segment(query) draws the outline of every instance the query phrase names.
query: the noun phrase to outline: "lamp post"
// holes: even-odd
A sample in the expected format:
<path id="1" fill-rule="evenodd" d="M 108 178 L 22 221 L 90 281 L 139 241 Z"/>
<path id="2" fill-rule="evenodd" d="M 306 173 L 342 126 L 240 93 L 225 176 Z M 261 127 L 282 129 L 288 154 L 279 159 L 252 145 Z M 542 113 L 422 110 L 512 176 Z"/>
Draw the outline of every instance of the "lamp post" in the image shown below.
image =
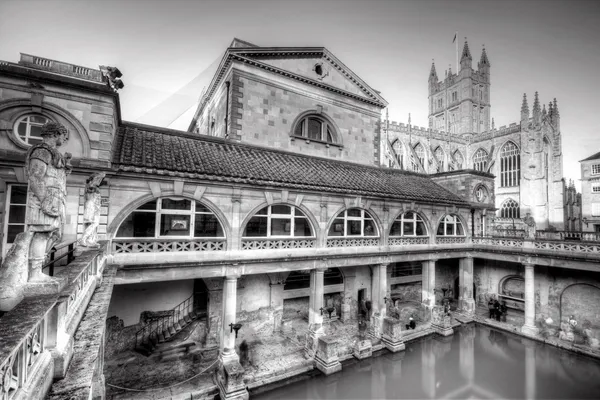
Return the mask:
<path id="1" fill-rule="evenodd" d="M 229 324 L 230 328 L 230 333 L 234 331 L 235 329 L 235 337 L 237 340 L 238 334 L 238 332 L 242 326 L 242 324 L 240 323 L 231 323 Z"/>

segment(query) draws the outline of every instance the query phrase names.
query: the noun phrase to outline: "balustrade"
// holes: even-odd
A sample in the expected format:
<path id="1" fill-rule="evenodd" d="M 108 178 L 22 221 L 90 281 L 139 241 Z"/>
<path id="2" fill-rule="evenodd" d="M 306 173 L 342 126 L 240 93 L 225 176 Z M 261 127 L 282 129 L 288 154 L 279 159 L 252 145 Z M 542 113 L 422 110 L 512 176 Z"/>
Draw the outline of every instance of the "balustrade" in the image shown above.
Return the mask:
<path id="1" fill-rule="evenodd" d="M 393 246 L 397 246 L 416 245 L 429 244 L 429 237 L 424 236 L 422 237 L 392 237 L 388 238 L 388 245 Z"/>
<path id="2" fill-rule="evenodd" d="M 464 236 L 437 236 L 436 239 L 436 243 L 439 244 L 462 244 L 466 243 L 466 237 Z"/>
<path id="3" fill-rule="evenodd" d="M 327 239 L 327 248 L 342 247 L 353 247 L 376 246 L 380 245 L 380 238 L 341 238 L 339 239 Z"/>
<path id="4" fill-rule="evenodd" d="M 242 239 L 242 250 L 272 249 L 291 249 L 312 248 L 316 248 L 316 239 Z"/>
<path id="5" fill-rule="evenodd" d="M 568 231 L 551 231 L 538 230 L 536 233 L 536 239 L 544 240 L 573 241 L 596 242 L 600 242 L 600 232 L 590 232 Z"/>
<path id="6" fill-rule="evenodd" d="M 191 240 L 181 239 L 113 239 L 112 244 L 112 250 L 114 254 L 123 253 L 136 253 L 169 252 L 183 252 L 206 251 L 222 251 L 226 249 L 226 239 L 204 239 L 195 239 Z"/>

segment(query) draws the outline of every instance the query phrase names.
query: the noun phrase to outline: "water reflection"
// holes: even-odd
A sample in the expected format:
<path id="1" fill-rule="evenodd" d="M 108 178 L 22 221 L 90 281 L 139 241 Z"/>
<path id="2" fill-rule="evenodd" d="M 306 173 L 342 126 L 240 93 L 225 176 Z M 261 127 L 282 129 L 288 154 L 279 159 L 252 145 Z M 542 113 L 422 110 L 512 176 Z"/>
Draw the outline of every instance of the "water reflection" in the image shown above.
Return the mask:
<path id="1" fill-rule="evenodd" d="M 322 375 L 265 393 L 252 395 L 252 399 L 368 399 L 475 398 L 482 399 L 515 398 L 538 399 L 573 399 L 596 398 L 600 390 L 600 362 L 595 360 L 490 328 L 474 325 L 469 325 L 455 329 L 455 335 L 449 337 L 431 336 L 406 345 L 406 352 L 390 353 L 344 366 L 342 372 L 326 377 Z"/>

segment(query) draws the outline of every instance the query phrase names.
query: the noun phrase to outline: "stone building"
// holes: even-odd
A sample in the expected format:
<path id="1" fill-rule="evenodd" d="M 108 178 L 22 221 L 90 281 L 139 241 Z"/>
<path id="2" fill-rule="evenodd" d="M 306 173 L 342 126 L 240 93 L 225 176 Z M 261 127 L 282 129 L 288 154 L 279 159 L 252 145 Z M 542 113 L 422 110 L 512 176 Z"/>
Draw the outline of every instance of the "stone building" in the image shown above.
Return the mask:
<path id="1" fill-rule="evenodd" d="M 600 232 L 600 152 L 580 161 L 581 165 L 581 202 L 582 226 L 582 230 L 586 232 Z"/>
<path id="2" fill-rule="evenodd" d="M 433 63 L 431 67 L 428 84 L 429 127 L 425 128 L 383 120 L 382 164 L 394 168 L 432 174 L 466 168 L 492 173 L 495 177 L 496 198 L 495 203 L 497 210 L 494 225 L 501 228 L 515 224 L 515 219 L 524 218 L 528 212 L 534 218 L 538 229 L 554 228 L 564 229 L 563 182 L 560 117 L 556 99 L 548 103 L 548 108 L 541 104 L 536 91 L 530 114 L 528 98 L 523 96 L 520 119 L 510 125 L 496 128 L 491 117 L 491 65 L 484 47 L 476 71 L 472 64 L 472 56 L 466 40 L 460 57 L 460 70 L 455 73 L 450 69 L 445 72 L 444 79 L 440 81 Z"/>
<path id="3" fill-rule="evenodd" d="M 570 315 L 591 323 L 586 336 L 590 347 L 597 346 L 600 333 L 596 306 L 600 301 L 600 276 L 589 264 L 600 257 L 599 245 L 544 241 L 542 237 L 504 238 L 489 236 L 498 197 L 517 203 L 505 218 L 519 218 L 519 211 L 532 211 L 541 230 L 559 190 L 544 198 L 521 197 L 560 182 L 560 138 L 557 105 L 543 113 L 537 100 L 530 119 L 525 101 L 521 125 L 485 133 L 490 104 L 470 100 L 455 135 L 394 124 L 382 131 L 380 116 L 386 100 L 325 48 L 285 48 L 261 47 L 236 39 L 230 45 L 186 132 L 122 121 L 118 92 L 123 86 L 118 69 L 104 66 L 95 69 L 24 54 L 18 63 L 0 62 L 0 194 L 3 262 L 17 234 L 24 231 L 26 182 L 24 164 L 28 147 L 40 140 L 40 127 L 47 121 L 61 122 L 71 135 L 64 149 L 72 153 L 73 172 L 68 177 L 63 247 L 82 237 L 86 178 L 93 172 L 105 172 L 107 185 L 100 186 L 101 206 L 98 233 L 103 248 L 88 250 L 54 275 L 68 282 L 57 292 L 41 297 L 28 290 L 23 301 L 0 317 L 0 334 L 11 339 L 0 344 L 1 394 L 12 396 L 35 385 L 37 398 L 86 398 L 104 397 L 105 359 L 127 351 L 152 352 L 197 320 L 197 345 L 217 359 L 216 386 L 208 379 L 206 393 L 220 392 L 222 398 L 246 398 L 246 389 L 314 368 L 329 374 L 341 369 L 340 359 L 368 357 L 377 348 L 400 352 L 411 335 L 401 329 L 411 316 L 418 321 L 416 336 L 434 333 L 453 334 L 449 306 L 470 322 L 491 297 L 508 302 L 511 322 L 525 335 L 537 335 L 541 329 L 560 331 Z M 251 343 L 263 369 L 239 362 L 241 340 Z M 483 73 L 467 75 L 470 55 L 464 60 L 464 79 L 476 80 L 489 93 Z M 473 128 L 472 105 L 477 104 L 479 133 L 463 133 Z M 488 153 L 471 168 L 473 156 L 480 148 Z M 387 161 L 402 168 L 381 167 L 388 151 L 395 156 Z M 126 378 L 126 374 L 107 375 L 106 384 Z M 276 345 L 288 352 L 274 353 L 263 349 Z M 490 69 L 485 53 L 479 68 Z M 496 164 L 509 165 L 511 170 L 493 169 Z M 527 165 L 528 173 L 520 173 L 520 164 Z M 497 160 L 494 149 L 504 149 Z"/>

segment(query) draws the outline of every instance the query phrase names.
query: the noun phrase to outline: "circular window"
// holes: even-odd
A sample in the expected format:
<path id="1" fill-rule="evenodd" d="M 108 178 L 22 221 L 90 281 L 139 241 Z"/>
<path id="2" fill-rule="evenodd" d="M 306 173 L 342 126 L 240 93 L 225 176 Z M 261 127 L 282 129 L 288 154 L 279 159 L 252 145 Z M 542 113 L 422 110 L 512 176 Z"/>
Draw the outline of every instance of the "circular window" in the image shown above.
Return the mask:
<path id="1" fill-rule="evenodd" d="M 41 129 L 44 124 L 50 120 L 46 117 L 38 114 L 30 114 L 22 117 L 17 120 L 14 127 L 14 133 L 19 141 L 27 145 L 33 145 L 42 142 Z"/>

